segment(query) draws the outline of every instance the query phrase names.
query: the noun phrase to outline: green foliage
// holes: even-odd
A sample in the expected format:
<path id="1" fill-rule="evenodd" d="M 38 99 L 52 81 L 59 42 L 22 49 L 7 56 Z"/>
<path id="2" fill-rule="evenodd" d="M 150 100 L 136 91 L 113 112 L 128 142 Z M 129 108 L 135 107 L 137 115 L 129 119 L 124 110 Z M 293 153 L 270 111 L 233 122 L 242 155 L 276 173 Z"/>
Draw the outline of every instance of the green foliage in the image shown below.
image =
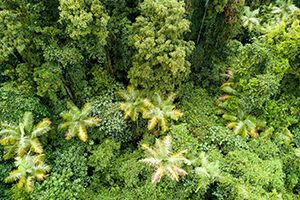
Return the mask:
<path id="1" fill-rule="evenodd" d="M 130 128 L 127 121 L 123 117 L 123 113 L 118 108 L 120 99 L 115 94 L 115 92 L 121 89 L 121 86 L 115 84 L 115 85 L 99 94 L 99 95 L 87 100 L 92 103 L 93 107 L 92 112 L 91 110 L 91 115 L 102 119 L 99 124 L 99 128 L 92 130 L 90 136 L 94 139 L 101 139 L 105 137 L 112 137 L 112 139 L 123 142 L 128 142 L 136 137 L 135 133 Z"/>
<path id="2" fill-rule="evenodd" d="M 26 95 L 22 95 L 17 91 L 12 90 L 11 88 L 5 87 L 1 87 L 0 90 L 1 97 L 0 100 L 0 111 L 1 113 L 0 118 L 2 122 L 14 122 L 16 123 L 21 120 L 24 112 L 27 111 L 32 112 L 32 113 L 34 117 L 36 123 L 44 118 L 51 116 L 51 114 L 46 106 L 42 103 L 40 99 L 36 97 Z"/>
<path id="3" fill-rule="evenodd" d="M 4 179 L 13 168 L 14 166 L 13 162 L 10 160 L 4 161 L 1 157 L 0 162 L 0 191 L 3 191 L 0 194 L 0 199 L 7 200 L 9 200 L 9 196 L 11 192 L 10 193 L 11 184 L 6 184 L 4 181 Z M 2 147 L 0 147 L 1 153 L 2 151 Z"/>
<path id="4" fill-rule="evenodd" d="M 85 152 L 85 147 L 80 140 L 76 140 L 76 138 L 70 141 L 66 141 L 61 137 L 58 139 L 62 140 L 62 144 L 58 145 L 61 146 L 61 147 L 52 153 L 50 158 L 54 159 L 52 165 L 51 176 L 42 183 L 36 185 L 36 189 L 34 191 L 31 195 L 32 199 L 72 199 L 82 199 L 85 192 L 85 189 L 88 185 L 90 179 L 88 175 L 87 156 Z M 58 141 L 53 141 L 57 146 Z"/>
<path id="5" fill-rule="evenodd" d="M 177 104 L 178 108 L 184 113 L 183 117 L 179 121 L 189 124 L 189 130 L 191 130 L 194 134 L 198 134 L 198 132 L 205 131 L 210 127 L 216 125 L 218 121 L 218 117 L 213 114 L 213 109 L 214 105 L 213 102 L 213 98 L 208 94 L 206 90 L 198 86 L 195 86 L 192 81 L 187 83 L 183 84 L 178 95 L 179 101 Z"/>
<path id="6" fill-rule="evenodd" d="M 141 15 L 137 17 L 135 21 L 132 25 L 132 29 L 131 44 L 136 50 L 133 56 L 133 60 L 132 67 L 129 71 L 128 76 L 132 85 L 137 88 L 141 87 L 141 88 L 146 90 L 146 92 L 153 91 L 161 92 L 162 93 L 174 91 L 186 77 L 190 71 L 190 64 L 187 60 L 187 56 L 190 54 L 194 47 L 194 43 L 191 41 L 188 42 L 183 40 L 182 34 L 189 31 L 190 22 L 184 18 L 185 14 L 184 1 L 166 0 L 146 0 L 140 4 Z"/>
<path id="7" fill-rule="evenodd" d="M 106 139 L 99 145 L 95 148 L 96 149 L 91 151 L 92 155 L 88 157 L 88 164 L 93 167 L 95 172 L 99 171 L 102 172 L 106 169 L 107 169 L 111 168 L 113 163 L 111 161 L 117 157 L 118 156 L 119 156 L 121 144 L 109 139 Z"/>
<path id="8" fill-rule="evenodd" d="M 245 16 L 243 16 L 243 20 L 244 22 L 243 26 L 248 28 L 250 32 L 253 30 L 254 26 L 259 26 L 259 21 L 256 17 L 257 14 L 259 14 L 259 9 L 253 10 L 255 11 L 250 11 L 250 8 L 247 6 L 244 7 Z"/>
<path id="9" fill-rule="evenodd" d="M 242 21 L 244 0 L 216 0 L 212 1 L 208 0 L 194 0 L 196 1 L 191 1 L 193 10 L 190 16 L 191 22 L 191 34 L 186 34 L 186 38 L 195 42 L 196 47 L 192 55 L 191 64 L 192 62 L 190 78 L 198 85 L 199 85 L 215 95 L 218 91 L 218 86 L 224 82 L 224 78 L 220 76 L 226 69 L 228 64 L 230 65 L 230 61 L 227 57 L 235 56 L 239 43 L 233 40 L 242 31 Z"/>
<path id="10" fill-rule="evenodd" d="M 90 127 L 97 126 L 101 120 L 100 118 L 92 117 L 88 117 L 92 110 L 92 104 L 90 103 L 86 103 L 80 111 L 77 107 L 76 107 L 74 103 L 68 101 L 67 106 L 69 109 L 69 111 L 64 111 L 61 115 L 65 121 L 65 122 L 60 123 L 58 127 L 59 130 L 64 129 L 68 126 L 68 130 L 66 133 L 66 139 L 69 140 L 73 137 L 77 135 L 81 140 L 85 142 L 87 140 L 88 136 L 87 132 L 86 127 Z"/>

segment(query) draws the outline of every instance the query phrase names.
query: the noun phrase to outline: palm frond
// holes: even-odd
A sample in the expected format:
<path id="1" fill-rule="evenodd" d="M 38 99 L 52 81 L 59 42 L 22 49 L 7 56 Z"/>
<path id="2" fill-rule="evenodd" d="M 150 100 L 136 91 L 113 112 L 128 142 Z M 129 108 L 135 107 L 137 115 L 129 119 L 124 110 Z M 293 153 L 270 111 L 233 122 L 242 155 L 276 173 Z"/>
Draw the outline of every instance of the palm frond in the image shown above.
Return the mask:
<path id="1" fill-rule="evenodd" d="M 85 142 L 86 141 L 88 137 L 85 125 L 84 126 L 83 124 L 79 126 L 78 132 L 78 136 L 81 140 Z"/>
<path id="2" fill-rule="evenodd" d="M 169 177 L 173 180 L 179 181 L 178 180 L 178 175 L 177 171 L 172 167 L 174 166 L 169 166 L 165 167 L 166 169 L 166 171 Z"/>
<path id="3" fill-rule="evenodd" d="M 16 147 L 13 145 L 9 145 L 11 146 L 7 146 L 4 148 L 3 157 L 6 161 L 8 159 L 12 157 L 14 157 L 12 156 L 16 153 L 15 152 Z"/>
<path id="4" fill-rule="evenodd" d="M 28 176 L 25 182 L 25 191 L 28 193 L 32 192 L 34 189 L 34 181 L 33 177 L 29 176 L 29 178 Z"/>
<path id="5" fill-rule="evenodd" d="M 19 135 L 18 131 L 10 129 L 5 129 L 0 131 L 0 135 Z"/>
<path id="6" fill-rule="evenodd" d="M 33 127 L 33 116 L 31 112 L 25 112 L 22 119 L 22 122 L 24 126 L 24 130 L 25 130 L 27 134 L 30 133 Z"/>
<path id="7" fill-rule="evenodd" d="M 148 130 L 150 130 L 154 128 L 158 122 L 159 122 L 157 117 L 152 117 L 148 122 Z"/>
<path id="8" fill-rule="evenodd" d="M 86 103 L 83 107 L 81 111 L 81 115 L 84 117 L 87 117 L 91 112 L 93 107 L 91 103 Z"/>
<path id="9" fill-rule="evenodd" d="M 168 102 L 173 102 L 175 100 L 176 96 L 176 94 L 175 93 L 171 93 L 167 99 Z"/>
<path id="10" fill-rule="evenodd" d="M 157 160 L 153 157 L 152 158 L 140 159 L 139 162 L 144 162 L 142 163 L 148 164 L 152 166 L 155 166 L 157 164 Z"/>
<path id="11" fill-rule="evenodd" d="M 66 128 L 71 125 L 71 122 L 69 121 L 61 123 L 58 125 L 58 130 L 62 130 Z"/>
<path id="12" fill-rule="evenodd" d="M 19 181 L 17 185 L 18 188 L 22 188 L 26 180 L 26 178 L 25 177 L 21 177 L 19 180 Z"/>
<path id="13" fill-rule="evenodd" d="M 164 174 L 165 170 L 165 168 L 161 167 L 157 168 L 156 170 L 152 175 L 151 182 L 152 184 L 156 182 L 159 182 L 161 178 Z"/>
<path id="14" fill-rule="evenodd" d="M 31 138 L 34 138 L 42 135 L 49 131 L 52 128 L 50 127 L 51 121 L 48 119 L 46 118 L 44 119 L 35 126 L 33 132 L 31 134 Z"/>
<path id="15" fill-rule="evenodd" d="M 8 183 L 13 182 L 21 178 L 22 177 L 22 173 L 18 170 L 14 170 L 8 174 L 10 175 L 4 179 L 5 183 Z"/>
<path id="16" fill-rule="evenodd" d="M 67 103 L 67 107 L 69 108 L 72 113 L 76 113 L 80 111 L 79 109 L 73 102 L 69 101 Z"/>
<path id="17" fill-rule="evenodd" d="M 156 151 L 151 147 L 147 144 L 142 144 L 142 149 L 147 150 L 144 152 L 148 155 L 152 155 L 150 156 L 156 157 L 157 155 Z"/>
<path id="18" fill-rule="evenodd" d="M 30 149 L 34 152 L 39 153 L 39 154 L 43 152 L 43 147 L 39 140 L 37 139 L 39 138 L 34 138 L 30 140 Z"/>
<path id="19" fill-rule="evenodd" d="M 101 121 L 101 119 L 100 118 L 92 117 L 88 117 L 87 119 L 83 120 L 84 124 L 89 127 L 91 127 L 98 126 Z"/>
<path id="20" fill-rule="evenodd" d="M 171 153 L 172 149 L 172 140 L 171 136 L 166 136 L 163 140 L 163 145 L 166 152 L 165 153 L 167 156 Z"/>
<path id="21" fill-rule="evenodd" d="M 166 132 L 168 129 L 168 122 L 166 118 L 164 117 L 161 119 L 157 119 L 159 120 L 159 124 L 163 131 Z"/>

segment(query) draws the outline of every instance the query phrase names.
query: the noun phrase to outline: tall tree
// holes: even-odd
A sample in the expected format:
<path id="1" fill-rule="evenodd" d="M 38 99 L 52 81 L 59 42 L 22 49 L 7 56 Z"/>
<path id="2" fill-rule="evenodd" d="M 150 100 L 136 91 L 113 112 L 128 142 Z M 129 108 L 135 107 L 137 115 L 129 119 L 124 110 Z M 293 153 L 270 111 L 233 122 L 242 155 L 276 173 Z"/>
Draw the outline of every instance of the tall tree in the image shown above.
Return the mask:
<path id="1" fill-rule="evenodd" d="M 132 30 L 131 43 L 136 50 L 133 57 L 133 65 L 128 74 L 131 84 L 135 87 L 144 89 L 147 91 L 155 90 L 153 91 L 167 92 L 174 91 L 176 86 L 180 85 L 183 80 L 190 73 L 190 64 L 187 60 L 188 55 L 190 54 L 194 47 L 194 43 L 191 41 L 187 42 L 183 40 L 183 33 L 189 31 L 190 22 L 184 18 L 185 14 L 184 1 L 170 0 L 146 0 L 140 4 L 141 15 L 137 17 L 135 22 L 132 26 Z"/>

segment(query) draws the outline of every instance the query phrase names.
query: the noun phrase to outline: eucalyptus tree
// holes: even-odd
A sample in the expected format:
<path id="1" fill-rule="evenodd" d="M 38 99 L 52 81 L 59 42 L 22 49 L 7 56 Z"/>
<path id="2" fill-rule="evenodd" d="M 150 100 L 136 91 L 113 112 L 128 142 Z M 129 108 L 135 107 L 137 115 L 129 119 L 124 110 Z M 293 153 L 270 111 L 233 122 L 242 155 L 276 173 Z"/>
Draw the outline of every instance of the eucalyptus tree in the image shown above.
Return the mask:
<path id="1" fill-rule="evenodd" d="M 82 141 L 86 141 L 88 137 L 86 127 L 89 126 L 91 127 L 98 126 L 101 120 L 100 118 L 93 117 L 89 117 L 90 112 L 91 114 L 92 108 L 92 104 L 90 103 L 86 103 L 81 110 L 73 103 L 71 102 L 67 102 L 67 106 L 70 110 L 62 112 L 61 115 L 65 121 L 61 123 L 58 126 L 59 131 L 68 127 L 68 129 L 66 133 L 66 139 L 69 140 L 73 137 L 77 135 Z"/>
<path id="2" fill-rule="evenodd" d="M 8 174 L 10 175 L 3 180 L 7 183 L 12 182 L 19 180 L 17 187 L 20 188 L 24 186 L 25 186 L 25 191 L 29 193 L 33 191 L 34 189 L 34 184 L 36 180 L 38 181 L 42 181 L 50 175 L 45 174 L 50 171 L 51 167 L 48 165 L 44 164 L 44 160 L 45 158 L 44 154 L 37 154 L 33 156 L 30 152 L 23 157 L 17 157 L 16 158 L 15 164 L 17 168 Z"/>
<path id="3" fill-rule="evenodd" d="M 142 148 L 146 150 L 143 152 L 148 156 L 147 158 L 139 160 L 141 162 L 148 164 L 153 167 L 154 167 L 155 170 L 153 174 L 152 173 L 152 178 L 151 182 L 154 183 L 160 180 L 165 174 L 171 178 L 173 180 L 174 180 L 178 181 L 179 175 L 186 175 L 188 174 L 185 170 L 180 167 L 183 163 L 190 164 L 192 163 L 181 154 L 187 153 L 188 151 L 187 149 L 178 151 L 179 152 L 173 153 L 172 152 L 172 140 L 171 136 L 167 136 L 161 141 L 157 138 L 154 147 L 150 147 L 149 145 L 145 144 L 142 145 Z"/>
<path id="4" fill-rule="evenodd" d="M 156 97 L 154 100 L 154 106 L 147 109 L 143 114 L 143 118 L 149 119 L 148 124 L 148 128 L 149 130 L 153 129 L 158 123 L 158 128 L 161 127 L 164 132 L 168 130 L 168 118 L 170 118 L 174 120 L 178 120 L 178 118 L 183 116 L 183 114 L 180 110 L 176 109 L 175 110 L 175 105 L 173 103 L 175 96 L 175 94 L 170 94 L 168 98 L 166 99 L 162 99 L 162 97 L 157 93 L 156 92 Z"/>
<path id="5" fill-rule="evenodd" d="M 1 125 L 3 129 L 0 131 L 0 135 L 2 135 L 2 139 L 0 140 L 0 144 L 5 145 L 4 150 L 4 158 L 6 159 L 10 158 L 16 154 L 20 157 L 22 157 L 30 150 L 34 152 L 39 154 L 43 152 L 43 147 L 38 138 L 40 136 L 44 134 L 50 130 L 50 126 L 51 122 L 49 119 L 45 119 L 37 124 L 38 125 L 33 126 L 33 117 L 31 112 L 25 112 L 21 121 L 18 126 L 16 126 L 9 124 L 2 123 Z"/>

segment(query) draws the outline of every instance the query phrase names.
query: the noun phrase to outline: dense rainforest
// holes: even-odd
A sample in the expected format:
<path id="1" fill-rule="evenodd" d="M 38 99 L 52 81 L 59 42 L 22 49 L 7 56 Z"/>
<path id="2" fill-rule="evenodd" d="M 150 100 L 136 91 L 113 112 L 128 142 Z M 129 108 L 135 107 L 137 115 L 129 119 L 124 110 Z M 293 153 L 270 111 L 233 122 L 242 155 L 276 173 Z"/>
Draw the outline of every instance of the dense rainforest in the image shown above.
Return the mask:
<path id="1" fill-rule="evenodd" d="M 300 1 L 283 0 L 54 0 L 0 0 L 0 193 L 0 200 L 60 200 L 93 199 L 116 200 L 151 199 L 260 200 L 287 200 L 300 199 L 300 8 Z"/>

